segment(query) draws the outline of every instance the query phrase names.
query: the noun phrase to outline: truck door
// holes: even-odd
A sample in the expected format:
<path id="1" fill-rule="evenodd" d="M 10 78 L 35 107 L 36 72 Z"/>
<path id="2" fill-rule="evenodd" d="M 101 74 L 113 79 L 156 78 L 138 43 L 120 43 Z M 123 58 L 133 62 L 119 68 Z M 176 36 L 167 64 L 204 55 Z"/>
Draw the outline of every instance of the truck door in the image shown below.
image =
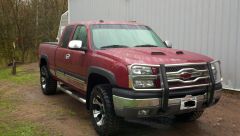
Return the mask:
<path id="1" fill-rule="evenodd" d="M 87 67 L 86 68 L 88 61 L 88 54 L 86 51 L 80 50 L 72 50 L 70 51 L 71 59 L 71 65 L 66 69 L 68 73 L 66 73 L 66 75 L 68 79 L 71 84 L 72 85 L 82 91 L 83 91 L 83 94 L 86 90 L 86 87 Z M 82 47 L 83 49 L 87 49 L 87 30 L 86 26 L 82 25 L 80 25 L 76 27 L 72 40 L 81 40 L 82 42 Z"/>
<path id="2" fill-rule="evenodd" d="M 64 31 L 60 41 L 59 43 L 59 47 L 56 49 L 55 58 L 56 71 L 56 75 L 57 77 L 65 82 L 67 82 L 67 78 L 66 78 L 65 74 L 69 68 L 68 68 L 71 64 L 71 57 L 70 52 L 72 51 L 68 49 L 68 45 L 73 34 L 75 26 L 70 25 L 72 26 L 67 26 Z"/>

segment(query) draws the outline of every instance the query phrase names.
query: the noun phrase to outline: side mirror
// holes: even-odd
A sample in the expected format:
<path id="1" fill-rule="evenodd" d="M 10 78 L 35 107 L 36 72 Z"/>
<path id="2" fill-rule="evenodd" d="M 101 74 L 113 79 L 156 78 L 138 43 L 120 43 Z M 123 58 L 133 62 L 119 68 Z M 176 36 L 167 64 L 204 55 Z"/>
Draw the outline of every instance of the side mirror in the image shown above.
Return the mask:
<path id="1" fill-rule="evenodd" d="M 79 50 L 82 48 L 82 41 L 78 40 L 73 40 L 71 41 L 70 42 L 68 46 L 70 48 L 68 49 Z"/>
<path id="2" fill-rule="evenodd" d="M 168 47 L 166 48 L 172 48 L 172 42 L 166 40 L 165 42 L 164 40 L 164 44 Z"/>

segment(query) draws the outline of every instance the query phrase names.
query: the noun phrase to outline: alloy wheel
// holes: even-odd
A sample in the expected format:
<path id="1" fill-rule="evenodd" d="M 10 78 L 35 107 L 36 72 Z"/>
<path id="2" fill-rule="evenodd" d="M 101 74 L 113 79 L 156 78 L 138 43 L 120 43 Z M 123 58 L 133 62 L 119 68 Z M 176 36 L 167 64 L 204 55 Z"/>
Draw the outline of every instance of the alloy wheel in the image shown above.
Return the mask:
<path id="1" fill-rule="evenodd" d="M 95 119 L 97 126 L 101 126 L 104 125 L 105 115 L 105 107 L 103 103 L 103 101 L 99 95 L 95 95 L 93 99 L 93 103 L 92 101 L 93 107 L 93 111 L 92 109 L 94 119 Z"/>

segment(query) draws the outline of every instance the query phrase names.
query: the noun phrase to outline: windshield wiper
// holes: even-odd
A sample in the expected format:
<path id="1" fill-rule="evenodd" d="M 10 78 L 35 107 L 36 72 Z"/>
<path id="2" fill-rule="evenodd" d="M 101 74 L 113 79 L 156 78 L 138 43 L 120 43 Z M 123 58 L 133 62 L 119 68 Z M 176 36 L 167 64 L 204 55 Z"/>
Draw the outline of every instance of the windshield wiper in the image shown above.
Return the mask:
<path id="1" fill-rule="evenodd" d="M 137 45 L 133 47 L 159 47 L 159 46 L 147 44 L 143 44 L 145 45 Z"/>
<path id="2" fill-rule="evenodd" d="M 128 46 L 124 45 L 109 45 L 101 47 L 101 49 L 112 48 L 128 48 Z"/>

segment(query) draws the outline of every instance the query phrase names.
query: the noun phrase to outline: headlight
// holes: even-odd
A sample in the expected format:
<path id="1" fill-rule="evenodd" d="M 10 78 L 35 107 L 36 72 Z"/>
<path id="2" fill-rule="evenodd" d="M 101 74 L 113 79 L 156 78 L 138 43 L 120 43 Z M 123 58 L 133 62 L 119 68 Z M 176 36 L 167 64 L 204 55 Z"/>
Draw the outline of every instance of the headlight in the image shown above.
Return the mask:
<path id="1" fill-rule="evenodd" d="M 158 89 L 159 91 L 160 87 L 159 70 L 159 66 L 157 67 L 158 66 L 153 67 L 155 66 L 138 65 L 136 64 L 137 65 L 132 65 L 128 67 L 129 69 L 129 87 L 139 91 L 141 90 L 152 89 L 150 90 Z"/>
<path id="2" fill-rule="evenodd" d="M 214 78 L 216 84 L 217 83 L 218 83 L 222 81 L 222 76 L 221 72 L 220 61 L 213 61 L 212 63 L 211 61 L 211 66 Z"/>
<path id="3" fill-rule="evenodd" d="M 133 75 L 152 75 L 152 71 L 151 67 L 143 66 L 132 66 L 131 71 Z"/>

